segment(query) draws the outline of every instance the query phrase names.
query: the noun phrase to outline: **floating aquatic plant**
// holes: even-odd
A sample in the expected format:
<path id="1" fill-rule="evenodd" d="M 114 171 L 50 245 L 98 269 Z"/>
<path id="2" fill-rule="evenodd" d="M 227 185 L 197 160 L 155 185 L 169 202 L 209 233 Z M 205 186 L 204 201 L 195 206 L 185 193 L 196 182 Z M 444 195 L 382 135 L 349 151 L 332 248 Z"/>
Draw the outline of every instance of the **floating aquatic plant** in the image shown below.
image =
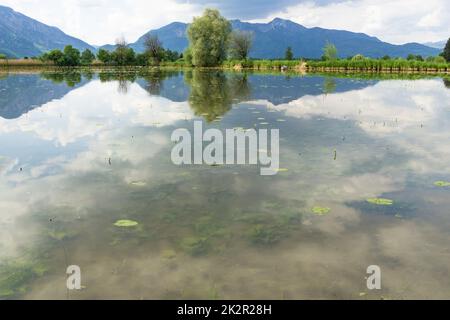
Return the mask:
<path id="1" fill-rule="evenodd" d="M 418 208 L 413 204 L 415 203 L 400 201 L 395 201 L 388 199 L 372 198 L 374 199 L 367 199 L 363 201 L 355 202 L 348 203 L 347 205 L 360 211 L 366 214 L 382 214 L 394 217 L 403 219 L 407 219 L 412 217 L 416 215 Z"/>
<path id="2" fill-rule="evenodd" d="M 394 201 L 390 199 L 378 198 L 369 198 L 371 199 L 367 199 L 366 201 L 372 204 L 379 205 L 393 205 L 394 203 Z"/>
<path id="3" fill-rule="evenodd" d="M 450 182 L 446 181 L 436 181 L 434 184 L 435 186 L 440 187 L 448 187 L 450 186 Z"/>
<path id="4" fill-rule="evenodd" d="M 143 187 L 147 185 L 148 184 L 144 181 L 134 181 L 130 182 L 130 185 L 139 187 Z"/>
<path id="5" fill-rule="evenodd" d="M 138 222 L 131 220 L 119 220 L 113 224 L 117 227 L 133 227 L 138 225 Z"/>
<path id="6" fill-rule="evenodd" d="M 312 208 L 312 212 L 317 215 L 325 215 L 329 213 L 330 213 L 331 209 L 332 208 L 316 206 Z"/>
<path id="7" fill-rule="evenodd" d="M 68 237 L 66 233 L 62 231 L 59 231 L 53 230 L 48 232 L 49 237 L 55 240 L 59 240 L 60 241 L 66 239 Z"/>
<path id="8" fill-rule="evenodd" d="M 169 260 L 171 260 L 175 258 L 176 258 L 176 252 L 174 250 L 170 249 L 165 249 L 167 250 L 163 250 L 161 254 L 162 258 Z"/>

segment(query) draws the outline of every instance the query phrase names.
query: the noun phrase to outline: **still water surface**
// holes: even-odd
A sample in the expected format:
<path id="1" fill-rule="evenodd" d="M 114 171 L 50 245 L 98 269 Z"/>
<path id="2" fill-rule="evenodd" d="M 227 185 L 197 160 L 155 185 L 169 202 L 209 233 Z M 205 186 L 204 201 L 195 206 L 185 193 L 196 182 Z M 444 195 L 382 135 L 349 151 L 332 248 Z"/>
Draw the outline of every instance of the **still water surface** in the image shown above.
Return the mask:
<path id="1" fill-rule="evenodd" d="M 300 299 L 359 299 L 450 298 L 450 186 L 436 186 L 435 181 L 450 181 L 450 81 L 439 78 L 397 79 L 272 75 L 190 71 L 142 74 L 0 74 L 0 299 Z M 260 176 L 258 166 L 174 166 L 169 158 L 174 144 L 170 140 L 173 130 L 179 128 L 193 129 L 194 120 L 203 120 L 205 128 L 276 128 L 280 130 L 280 152 L 281 172 L 275 176 Z M 68 265 L 79 265 L 82 272 L 82 291 L 67 291 L 65 271 Z M 369 265 L 379 265 L 382 271 L 382 290 L 369 291 L 366 286 L 366 270 Z M 135 220 L 139 225 L 128 228 L 118 228 L 113 224 L 119 219 Z M 393 199 L 393 205 L 379 205 L 366 201 L 372 198 Z M 331 208 L 328 213 L 321 215 L 312 212 L 313 207 Z"/>

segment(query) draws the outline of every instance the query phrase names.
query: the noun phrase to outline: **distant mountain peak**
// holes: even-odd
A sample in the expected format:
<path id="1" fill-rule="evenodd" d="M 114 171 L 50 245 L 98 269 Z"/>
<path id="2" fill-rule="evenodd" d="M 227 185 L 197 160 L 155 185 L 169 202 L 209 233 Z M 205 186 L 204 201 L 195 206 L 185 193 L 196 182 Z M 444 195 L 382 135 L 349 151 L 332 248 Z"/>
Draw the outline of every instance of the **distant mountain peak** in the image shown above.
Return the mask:
<path id="1" fill-rule="evenodd" d="M 290 24 L 295 24 L 297 23 L 293 22 L 290 20 L 285 19 L 276 17 L 277 18 L 275 18 L 271 21 L 268 23 L 271 24 L 285 25 Z"/>

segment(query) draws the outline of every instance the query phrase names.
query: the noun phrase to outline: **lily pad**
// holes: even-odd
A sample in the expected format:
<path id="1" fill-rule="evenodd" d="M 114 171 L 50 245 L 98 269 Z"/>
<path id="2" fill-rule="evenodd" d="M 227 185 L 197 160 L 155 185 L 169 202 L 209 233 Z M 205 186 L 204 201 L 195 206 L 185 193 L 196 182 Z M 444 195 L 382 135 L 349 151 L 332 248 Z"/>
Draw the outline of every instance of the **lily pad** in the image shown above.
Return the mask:
<path id="1" fill-rule="evenodd" d="M 48 234 L 52 239 L 57 240 L 63 240 L 67 238 L 67 234 L 65 232 L 61 231 L 53 231 L 55 230 L 48 232 Z"/>
<path id="2" fill-rule="evenodd" d="M 316 206 L 312 208 L 312 212 L 317 215 L 325 215 L 329 213 L 330 213 L 331 209 L 327 207 L 324 207 Z"/>
<path id="3" fill-rule="evenodd" d="M 394 201 L 390 199 L 378 198 L 371 198 L 366 200 L 370 203 L 372 204 L 379 205 L 393 205 L 394 203 Z"/>
<path id="4" fill-rule="evenodd" d="M 177 255 L 175 251 L 171 249 L 165 249 L 167 250 L 163 250 L 161 254 L 162 257 L 167 260 L 171 260 L 177 257 L 175 256 Z"/>
<path id="5" fill-rule="evenodd" d="M 450 187 L 450 182 L 446 181 L 437 181 L 433 183 L 435 184 L 434 185 L 438 187 Z"/>
<path id="6" fill-rule="evenodd" d="M 138 222 L 131 220 L 119 220 L 113 224 L 116 226 L 119 227 L 133 227 L 138 225 Z"/>
<path id="7" fill-rule="evenodd" d="M 144 181 L 134 181 L 130 182 L 130 185 L 138 187 L 143 187 L 147 185 L 148 184 Z"/>

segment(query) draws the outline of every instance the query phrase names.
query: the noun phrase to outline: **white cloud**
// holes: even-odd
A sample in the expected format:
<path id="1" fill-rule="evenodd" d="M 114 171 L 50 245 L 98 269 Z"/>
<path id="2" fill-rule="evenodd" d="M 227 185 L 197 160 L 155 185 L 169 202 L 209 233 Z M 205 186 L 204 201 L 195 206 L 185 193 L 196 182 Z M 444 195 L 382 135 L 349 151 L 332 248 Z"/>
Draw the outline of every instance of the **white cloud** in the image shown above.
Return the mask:
<path id="1" fill-rule="evenodd" d="M 157 28 L 174 21 L 188 22 L 202 11 L 199 6 L 186 3 L 179 4 L 174 0 L 122 0 L 118 1 L 96 0 L 44 0 L 40 1 L 34 0 L 0 0 L 0 5 L 8 6 L 21 13 L 47 24 L 58 27 L 68 34 L 93 44 L 102 45 L 106 43 L 113 43 L 117 37 L 124 36 L 129 42 L 133 42 L 140 36 L 151 29 Z"/>
<path id="2" fill-rule="evenodd" d="M 276 17 L 290 19 L 309 27 L 318 27 L 347 30 L 357 32 L 363 32 L 389 42 L 400 44 L 408 42 L 421 42 L 436 41 L 447 39 L 450 34 L 450 3 L 446 0 L 431 0 L 427 1 L 415 0 L 370 0 L 352 1 L 348 1 L 319 6 L 312 2 L 299 4 L 271 14 L 268 18 L 258 21 L 268 21 Z"/>
<path id="3" fill-rule="evenodd" d="M 276 10 L 280 5 L 268 5 L 263 3 L 227 2 L 224 11 L 230 19 L 238 16 L 244 20 L 253 19 L 255 10 L 249 10 L 259 4 L 266 17 L 263 21 L 268 21 L 275 17 L 289 18 L 308 27 L 321 27 L 347 30 L 367 33 L 393 43 L 441 41 L 448 38 L 450 34 L 450 2 L 446 0 L 389 0 L 329 1 L 299 1 L 297 5 L 288 6 L 278 12 L 266 13 L 270 10 Z M 124 36 L 130 42 L 134 42 L 138 37 L 151 29 L 158 28 L 174 21 L 190 22 L 193 16 L 199 15 L 205 7 L 211 5 L 210 1 L 150 0 L 40 0 L 0 0 L 0 5 L 5 5 L 40 21 L 61 28 L 64 32 L 93 44 L 113 43 L 117 37 Z M 290 1 L 285 1 L 283 5 L 289 5 Z"/>

